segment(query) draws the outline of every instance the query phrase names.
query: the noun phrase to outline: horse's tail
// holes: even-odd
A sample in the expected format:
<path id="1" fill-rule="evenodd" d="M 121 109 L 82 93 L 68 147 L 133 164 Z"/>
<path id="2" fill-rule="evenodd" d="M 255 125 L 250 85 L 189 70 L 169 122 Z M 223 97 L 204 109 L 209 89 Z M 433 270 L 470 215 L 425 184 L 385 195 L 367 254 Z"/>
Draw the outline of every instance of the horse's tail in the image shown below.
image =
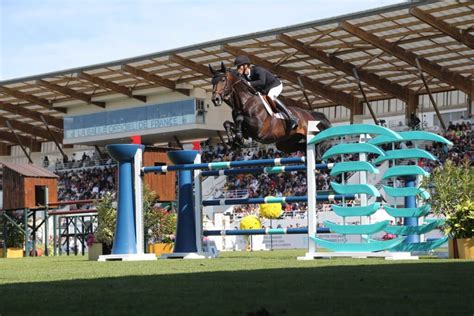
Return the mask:
<path id="1" fill-rule="evenodd" d="M 312 117 L 313 117 L 315 121 L 319 121 L 318 127 L 320 131 L 324 130 L 331 127 L 332 125 L 331 123 L 324 113 L 319 112 L 315 111 L 311 111 L 310 113 Z"/>
<path id="2" fill-rule="evenodd" d="M 318 127 L 319 131 L 322 131 L 331 127 L 332 125 L 331 123 L 324 113 L 319 112 L 315 111 L 310 111 L 311 115 L 314 119 L 315 121 L 319 121 Z M 316 146 L 316 159 L 318 160 L 322 160 L 322 156 L 331 146 L 331 142 L 327 140 L 323 141 Z"/>

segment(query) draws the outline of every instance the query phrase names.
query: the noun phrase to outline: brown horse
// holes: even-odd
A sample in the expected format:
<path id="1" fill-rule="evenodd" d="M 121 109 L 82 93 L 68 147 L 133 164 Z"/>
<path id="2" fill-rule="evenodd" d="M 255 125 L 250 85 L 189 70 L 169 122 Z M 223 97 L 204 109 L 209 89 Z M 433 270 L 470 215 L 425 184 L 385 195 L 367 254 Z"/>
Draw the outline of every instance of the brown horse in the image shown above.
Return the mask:
<path id="1" fill-rule="evenodd" d="M 248 83 L 245 78 L 235 71 L 226 69 L 222 62 L 220 71 L 215 71 L 209 64 L 209 68 L 213 75 L 212 81 L 213 87 L 212 100 L 215 106 L 220 106 L 224 100 L 232 109 L 232 114 L 234 122 L 226 121 L 224 124 L 229 140 L 242 144 L 242 137 L 249 138 L 261 143 L 268 144 L 275 143 L 277 148 L 282 151 L 287 153 L 306 150 L 306 138 L 308 126 L 308 121 L 319 121 L 318 128 L 321 131 L 331 127 L 331 123 L 323 113 L 311 111 L 296 107 L 288 107 L 291 112 L 298 118 L 299 122 L 297 129 L 291 129 L 286 119 L 282 119 L 270 114 L 263 104 L 262 97 Z"/>

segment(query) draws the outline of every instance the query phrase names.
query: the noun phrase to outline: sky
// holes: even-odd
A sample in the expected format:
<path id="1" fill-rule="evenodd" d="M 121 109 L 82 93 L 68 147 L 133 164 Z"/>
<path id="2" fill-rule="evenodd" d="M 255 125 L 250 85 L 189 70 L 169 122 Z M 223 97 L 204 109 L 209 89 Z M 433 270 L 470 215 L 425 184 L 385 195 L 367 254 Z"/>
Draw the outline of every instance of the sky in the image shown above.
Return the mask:
<path id="1" fill-rule="evenodd" d="M 229 1 L 225 0 L 150 0 L 0 0 L 0 81 L 78 67 L 113 61 L 228 37 L 240 35 L 322 19 L 403 2 L 398 0 L 256 0 Z"/>

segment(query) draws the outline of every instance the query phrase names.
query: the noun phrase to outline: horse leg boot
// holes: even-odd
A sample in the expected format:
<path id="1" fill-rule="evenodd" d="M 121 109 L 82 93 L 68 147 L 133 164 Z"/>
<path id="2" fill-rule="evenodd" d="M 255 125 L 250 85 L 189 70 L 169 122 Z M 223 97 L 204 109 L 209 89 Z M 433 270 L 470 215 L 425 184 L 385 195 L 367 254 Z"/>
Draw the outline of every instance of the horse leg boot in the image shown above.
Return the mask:
<path id="1" fill-rule="evenodd" d="M 291 129 L 295 129 L 298 125 L 298 118 L 278 99 L 274 99 L 275 103 L 276 103 L 278 108 L 287 116 L 289 120 L 291 125 Z"/>

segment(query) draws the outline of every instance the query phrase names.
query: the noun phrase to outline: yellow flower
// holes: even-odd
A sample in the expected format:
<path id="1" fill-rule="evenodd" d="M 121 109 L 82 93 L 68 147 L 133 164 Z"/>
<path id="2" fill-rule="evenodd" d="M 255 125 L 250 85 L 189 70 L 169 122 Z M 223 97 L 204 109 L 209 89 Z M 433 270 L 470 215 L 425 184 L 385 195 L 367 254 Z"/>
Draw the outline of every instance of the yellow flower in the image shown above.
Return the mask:
<path id="1" fill-rule="evenodd" d="M 260 204 L 260 215 L 265 218 L 270 219 L 275 219 L 280 217 L 282 213 L 282 207 L 281 203 L 268 203 L 264 204 Z"/>
<path id="2" fill-rule="evenodd" d="M 259 219 L 256 216 L 252 215 L 248 215 L 241 220 L 240 225 L 240 229 L 260 229 L 261 227 L 261 223 Z"/>

